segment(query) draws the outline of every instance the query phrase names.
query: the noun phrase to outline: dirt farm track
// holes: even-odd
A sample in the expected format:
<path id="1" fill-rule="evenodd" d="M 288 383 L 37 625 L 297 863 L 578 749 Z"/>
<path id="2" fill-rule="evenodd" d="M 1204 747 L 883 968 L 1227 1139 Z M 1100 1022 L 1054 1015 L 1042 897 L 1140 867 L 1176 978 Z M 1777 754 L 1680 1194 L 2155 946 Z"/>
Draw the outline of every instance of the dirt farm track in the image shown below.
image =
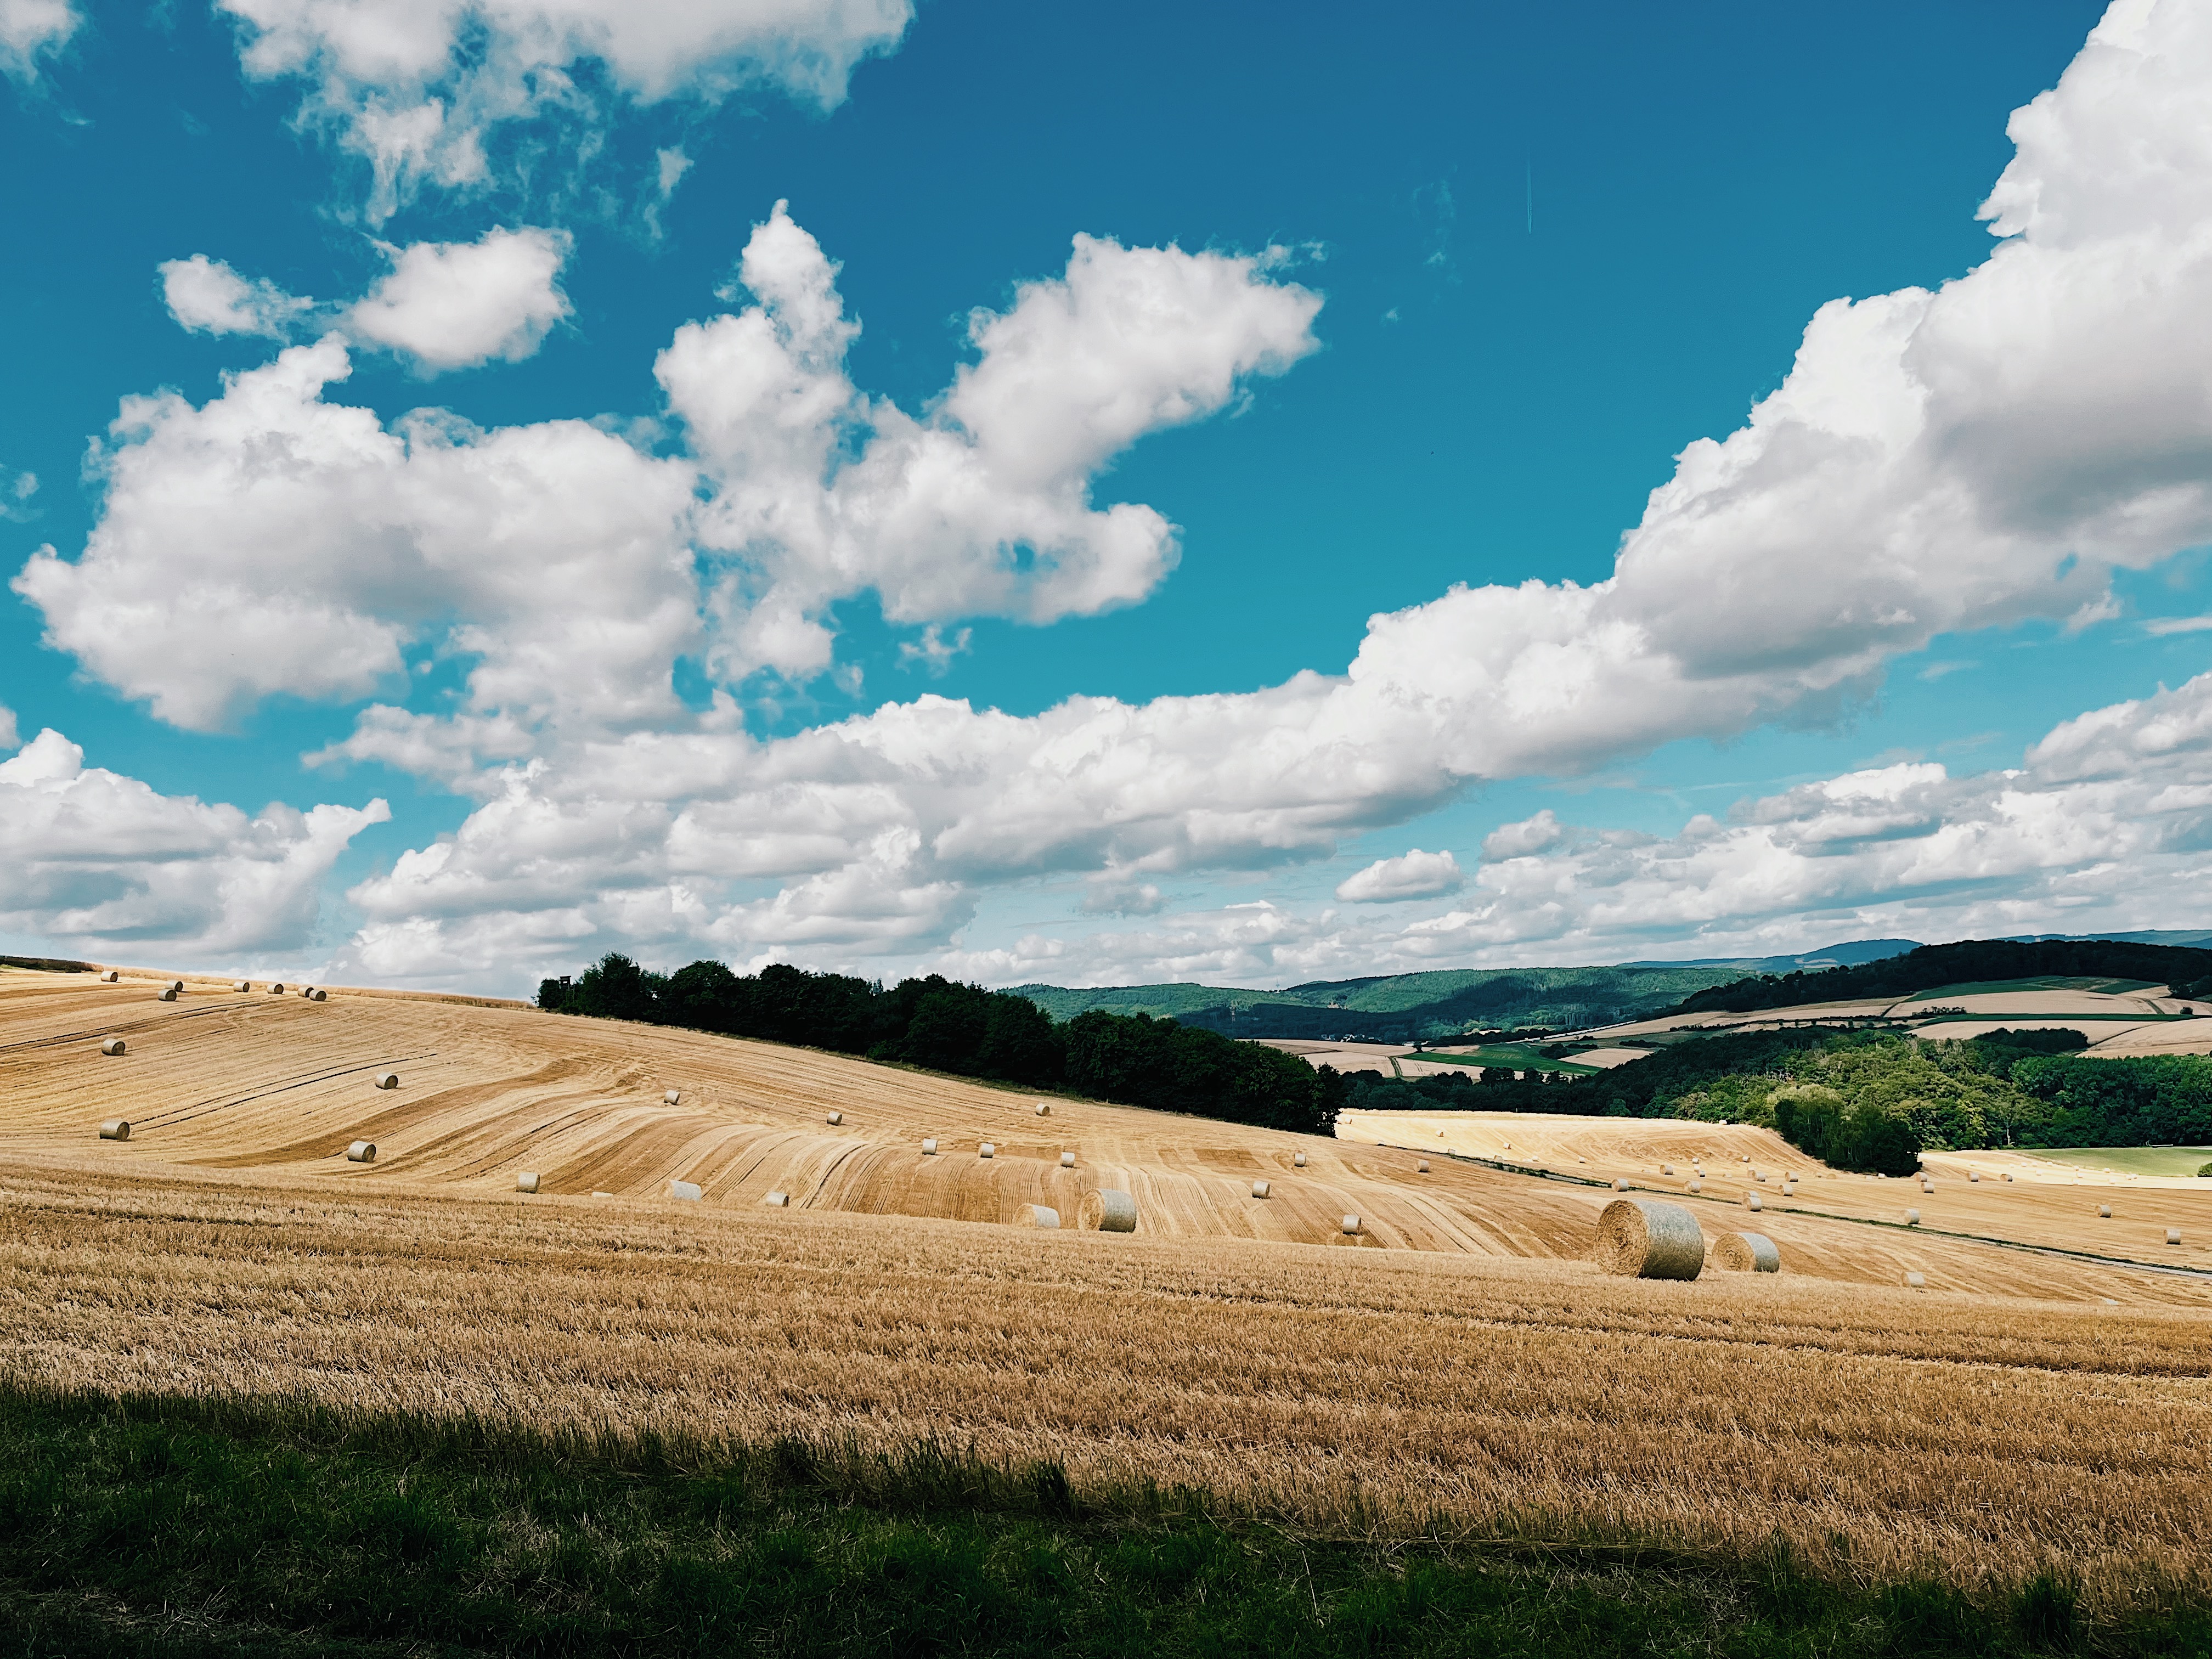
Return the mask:
<path id="1" fill-rule="evenodd" d="M 1935 1190 L 1822 1170 L 1761 1131 L 1682 1123 L 1439 1114 L 1346 1123 L 1332 1141 L 1065 1098 L 1040 1097 L 789 1048 L 456 1000 L 331 990 L 327 1003 L 200 981 L 161 1003 L 153 979 L 0 970 L 0 1370 L 46 1382 L 167 1390 L 304 1393 L 362 1403 L 635 1427 L 667 1418 L 735 1436 L 834 1432 L 878 1442 L 946 1433 L 1011 1457 L 1050 1452 L 1080 1479 L 1179 1480 L 1321 1519 L 1395 1510 L 1480 1527 L 1510 1516 L 1749 1546 L 1778 1530 L 1808 1549 L 1961 1575 L 2020 1572 L 2060 1554 L 2100 1597 L 2155 1579 L 2212 1585 L 2204 1445 L 2212 1407 L 2212 1182 L 2133 1181 L 1987 1154 L 1929 1159 Z M 1588 1257 L 1613 1180 L 1686 1203 L 1709 1237 L 1750 1226 L 1777 1241 L 1784 1270 L 1672 1283 L 1605 1278 Z M 1134 1235 L 1029 1228 L 1029 1205 L 1074 1215 L 1100 1187 L 1135 1196 Z"/>

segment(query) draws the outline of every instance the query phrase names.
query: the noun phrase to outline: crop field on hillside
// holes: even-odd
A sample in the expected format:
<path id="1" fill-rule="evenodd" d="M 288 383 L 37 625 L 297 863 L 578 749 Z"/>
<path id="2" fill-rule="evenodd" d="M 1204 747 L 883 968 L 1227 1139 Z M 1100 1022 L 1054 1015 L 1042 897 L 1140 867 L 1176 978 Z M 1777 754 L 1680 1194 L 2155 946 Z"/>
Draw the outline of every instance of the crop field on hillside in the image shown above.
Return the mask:
<path id="1" fill-rule="evenodd" d="M 811 1052 L 506 1007 L 336 993 L 324 1004 L 208 984 L 158 1003 L 146 981 L 0 975 L 0 1373 L 30 1386 L 258 1399 L 756 1447 L 783 1436 L 890 1452 L 934 1440 L 1010 1468 L 1055 1459 L 1081 1490 L 1203 1487 L 1227 1504 L 1334 1534 L 1619 1538 L 1748 1553 L 1778 1534 L 1825 1573 L 2018 1583 L 2044 1566 L 2080 1574 L 2092 1600 L 2118 1606 L 2163 1583 L 2212 1591 L 2202 1443 L 2212 1415 L 2212 1274 L 2149 1271 L 2212 1261 L 2212 1191 L 2110 1188 L 2111 1222 L 2081 1219 L 2096 1196 L 2061 1170 L 2008 1183 L 1942 1170 L 1934 1194 L 1818 1169 L 1759 1129 L 1662 1121 L 1363 1114 L 1331 1141 L 1066 1098 L 1042 1097 Z M 1605 1278 L 1587 1256 L 1613 1179 L 1691 1204 L 1709 1238 L 1752 1223 L 1781 1247 L 1779 1276 L 1710 1272 L 1688 1285 Z M 1021 1226 L 1030 1204 L 1074 1209 L 1101 1184 L 1137 1195 L 1134 1235 Z M 2001 1237 L 2101 1251 L 2109 1261 L 1999 1248 Z M 99 1121 L 126 1115 L 129 1140 L 96 1139 Z M 1689 1158 L 1709 1170 L 1705 1194 L 1682 1193 Z M 378 1143 L 374 1164 L 343 1157 L 354 1139 Z"/>
<path id="2" fill-rule="evenodd" d="M 2200 1180 L 2198 1171 L 2212 1160 L 2212 1146 L 2040 1148 L 2026 1155 L 2061 1167 L 2065 1175 L 2094 1176 L 2106 1170 L 2128 1174 L 2169 1179 Z M 2206 1181 L 2207 1189 L 2212 1189 L 2212 1181 Z"/>
<path id="3" fill-rule="evenodd" d="M 0 1182 L 0 1358 L 15 1374 L 70 1385 L 218 1395 L 242 1391 L 554 1427 L 659 1429 L 753 1441 L 785 1433 L 890 1448 L 933 1436 L 997 1460 L 1061 1459 L 1077 1486 L 1188 1482 L 1310 1527 L 1595 1531 L 1749 1548 L 1778 1530 L 1814 1559 L 1857 1572 L 1928 1571 L 1966 1582 L 2063 1559 L 2100 1596 L 2122 1599 L 2154 1574 L 2202 1585 L 2212 1564 L 2199 1521 L 2212 1492 L 2202 1458 L 2212 1384 L 2203 1316 L 2175 1310 L 2094 1310 L 1735 1274 L 1674 1285 L 1602 1279 L 1587 1264 L 1012 1231 L 931 1220 L 567 1201 L 550 1206 L 208 1180 L 13 1166 Z"/>

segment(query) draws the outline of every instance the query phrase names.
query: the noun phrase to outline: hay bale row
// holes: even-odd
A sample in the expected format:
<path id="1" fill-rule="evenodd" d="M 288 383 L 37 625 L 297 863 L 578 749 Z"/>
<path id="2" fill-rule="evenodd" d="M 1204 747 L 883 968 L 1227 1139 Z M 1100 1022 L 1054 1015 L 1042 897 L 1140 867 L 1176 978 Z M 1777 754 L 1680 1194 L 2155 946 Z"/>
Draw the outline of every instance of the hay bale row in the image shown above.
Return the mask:
<path id="1" fill-rule="evenodd" d="M 1617 1275 L 1694 1281 L 1704 1267 L 1705 1255 L 1704 1237 L 1694 1217 L 1685 1208 L 1664 1201 L 1623 1198 L 1609 1202 L 1599 1216 L 1595 1255 L 1602 1270 Z"/>
<path id="2" fill-rule="evenodd" d="M 112 1036 L 104 1040 L 100 1046 L 101 1054 L 112 1057 L 125 1054 L 127 1046 L 125 1040 L 120 1036 Z"/>
<path id="3" fill-rule="evenodd" d="M 1711 1255 L 1716 1266 L 1729 1271 L 1774 1273 L 1779 1272 L 1780 1258 L 1778 1249 L 1766 1235 L 1752 1231 L 1737 1231 L 1723 1234 L 1714 1241 Z"/>
<path id="4" fill-rule="evenodd" d="M 373 1164 L 376 1160 L 377 1148 L 374 1143 L 363 1140 L 357 1140 L 349 1146 L 345 1155 L 349 1161 L 365 1164 Z"/>
<path id="5" fill-rule="evenodd" d="M 127 1120 L 112 1119 L 101 1122 L 99 1128 L 99 1138 L 108 1140 L 126 1141 L 131 1139 L 131 1125 Z"/>
<path id="6" fill-rule="evenodd" d="M 1079 1211 L 1079 1226 L 1085 1231 L 1130 1233 L 1137 1230 L 1137 1208 L 1133 1196 L 1124 1190 L 1100 1188 L 1085 1194 Z"/>

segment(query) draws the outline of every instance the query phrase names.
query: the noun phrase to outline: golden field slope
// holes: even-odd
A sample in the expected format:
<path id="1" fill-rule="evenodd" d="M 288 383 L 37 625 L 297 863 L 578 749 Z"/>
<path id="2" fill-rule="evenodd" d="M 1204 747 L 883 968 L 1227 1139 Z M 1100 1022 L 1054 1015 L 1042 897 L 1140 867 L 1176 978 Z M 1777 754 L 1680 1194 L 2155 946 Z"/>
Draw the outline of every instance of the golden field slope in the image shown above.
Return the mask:
<path id="1" fill-rule="evenodd" d="M 1186 1481 L 1322 1526 L 1387 1525 L 1626 1534 L 1749 1548 L 1779 1531 L 1820 1561 L 1840 1542 L 1854 1571 L 2017 1577 L 2050 1561 L 2081 1571 L 2098 1599 L 2120 1599 L 2155 1577 L 2206 1586 L 2212 1355 L 2203 1316 L 1848 1286 L 1792 1276 L 1710 1275 L 1692 1285 L 1603 1279 L 1585 1263 L 1395 1251 L 1300 1249 L 1243 1239 L 1037 1232 L 942 1221 L 660 1203 L 473 1200 L 374 1182 L 198 1182 L 86 1158 L 78 1166 L 0 1169 L 0 1367 L 52 1382 L 209 1394 L 250 1391 L 584 1428 L 676 1426 L 708 1437 L 812 1434 L 888 1447 L 933 1434 L 996 1459 L 1063 1458 L 1076 1482 Z"/>
<path id="2" fill-rule="evenodd" d="M 195 984 L 173 1005 L 154 1000 L 151 980 L 100 986 L 88 975 L 0 973 L 0 1154 L 89 1161 L 83 1168 L 210 1176 L 228 1170 L 316 1189 L 437 1190 L 458 1198 L 511 1194 L 522 1170 L 540 1176 L 539 1203 L 665 1202 L 670 1181 L 697 1182 L 710 1206 L 756 1207 L 781 1192 L 793 1208 L 1012 1224 L 1039 1203 L 1073 1222 L 1085 1191 L 1109 1186 L 1133 1193 L 1147 1236 L 1342 1246 L 1342 1217 L 1358 1214 L 1367 1247 L 1580 1261 L 1609 1189 L 1532 1179 L 1437 1157 L 1418 1169 L 1430 1122 L 1485 1115 L 1423 1115 L 1400 1136 L 1348 1126 L 1333 1140 L 1066 1098 L 1036 1116 L 1034 1095 L 774 1045 L 455 1000 L 335 992 L 328 1003 Z M 1815 1202 L 1775 1200 L 1758 1218 L 1796 1274 L 1888 1285 L 1917 1270 L 1936 1288 L 2134 1303 L 2212 1301 L 2212 1284 L 1826 1219 L 1813 1211 L 1880 1220 L 1900 1217 L 1898 1182 L 1860 1191 L 1832 1176 Z M 1580 1172 L 1668 1192 L 1685 1184 L 1654 1176 L 1656 1138 L 1695 1133 L 1795 1158 L 1762 1131 L 1611 1120 L 1551 1120 L 1529 1130 L 1611 1152 Z M 1695 1203 L 1709 1236 L 1747 1224 L 1734 1186 L 1720 1179 Z M 2212 1194 L 2187 1194 L 2194 1211 L 2187 1255 L 2212 1236 Z M 128 1143 L 97 1141 L 96 1123 L 114 1116 L 133 1122 Z M 2078 1247 L 2076 1233 L 2037 1224 L 2021 1236 Z M 378 1146 L 373 1165 L 345 1161 L 355 1139 Z M 2140 1227 L 2095 1237 L 2105 1246 L 2142 1243 Z M 107 1034 L 125 1036 L 125 1056 L 99 1054 Z M 401 1077 L 396 1091 L 373 1086 L 386 1068 Z M 1399 1138 L 1417 1149 L 1360 1144 Z"/>
<path id="3" fill-rule="evenodd" d="M 1313 1522 L 1607 1532 L 1750 1547 L 1778 1531 L 1819 1559 L 1847 1547 L 1851 1570 L 2015 1577 L 2057 1561 L 2112 1599 L 2162 1577 L 2212 1589 L 2203 1439 L 2212 1426 L 2212 1319 L 2203 1279 L 2030 1254 L 1808 1213 L 1761 1212 L 1789 1270 L 1675 1284 L 1606 1279 L 1583 1256 L 1609 1191 L 1418 1155 L 1065 1099 L 1037 1119 L 1031 1097 L 772 1046 L 443 1000 L 336 994 L 327 1005 L 199 988 L 161 1005 L 147 983 L 0 974 L 0 1369 L 50 1383 L 208 1394 L 260 1393 L 587 1428 L 667 1426 L 748 1440 L 794 1431 L 890 1446 L 933 1434 L 1008 1461 L 1059 1456 L 1079 1482 L 1187 1481 Z M 1448 1127 L 1641 1176 L 1692 1134 L 1710 1170 L 1728 1153 L 1790 1157 L 1757 1131 L 1607 1119 Z M 1101 1183 L 1127 1186 L 1144 1206 L 1134 1237 L 997 1225 Z M 1344 1208 L 1359 1209 L 1385 1248 L 1320 1249 Z M 1749 1219 L 1735 1203 L 1692 1200 L 1709 1236 Z M 142 1125 L 126 1144 L 95 1140 L 95 1122 L 121 1114 Z M 1852 1183 L 1830 1175 L 1812 1188 L 1841 1215 Z M 671 1177 L 701 1180 L 706 1202 L 663 1197 Z M 374 1165 L 343 1160 L 355 1138 L 379 1141 Z M 519 1169 L 544 1173 L 549 1194 L 516 1194 Z M 1896 1287 L 1906 1267 L 1928 1274 L 1927 1293 Z M 1887 1204 L 1905 1184 L 1856 1182 Z M 1975 1190 L 1960 1206 L 2029 1198 Z"/>

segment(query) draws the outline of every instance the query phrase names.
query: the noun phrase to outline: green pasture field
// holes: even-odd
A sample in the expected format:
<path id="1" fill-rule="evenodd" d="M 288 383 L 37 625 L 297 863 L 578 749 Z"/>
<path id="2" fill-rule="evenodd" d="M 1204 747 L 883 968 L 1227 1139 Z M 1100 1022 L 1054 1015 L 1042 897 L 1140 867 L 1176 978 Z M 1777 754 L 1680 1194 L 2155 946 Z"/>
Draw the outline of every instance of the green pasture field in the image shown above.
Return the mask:
<path id="1" fill-rule="evenodd" d="M 2100 1147 L 2034 1150 L 2027 1155 L 2054 1163 L 2072 1164 L 2093 1172 L 2107 1169 L 2139 1175 L 2161 1176 L 2196 1176 L 2200 1167 L 2212 1160 L 2212 1147 Z"/>
<path id="2" fill-rule="evenodd" d="M 1523 1071 L 1532 1070 L 1574 1075 L 1591 1075 L 1606 1069 L 1571 1061 L 1547 1058 L 1531 1048 L 1519 1044 L 1483 1045 L 1470 1053 L 1441 1053 L 1433 1051 L 1402 1057 L 1444 1063 L 1461 1063 Z"/>

